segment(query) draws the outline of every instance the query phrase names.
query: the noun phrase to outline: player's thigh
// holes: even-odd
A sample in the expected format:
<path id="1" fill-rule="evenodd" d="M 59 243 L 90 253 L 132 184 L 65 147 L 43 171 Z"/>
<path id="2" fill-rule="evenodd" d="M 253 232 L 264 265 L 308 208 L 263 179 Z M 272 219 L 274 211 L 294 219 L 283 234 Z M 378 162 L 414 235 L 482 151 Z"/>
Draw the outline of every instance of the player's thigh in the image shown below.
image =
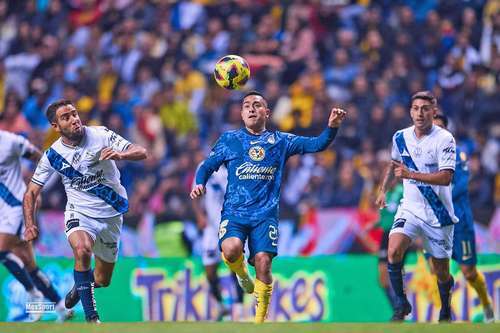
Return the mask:
<path id="1" fill-rule="evenodd" d="M 441 259 L 450 259 L 452 255 L 453 239 L 453 225 L 446 226 L 440 227 L 433 227 L 423 222 L 421 225 L 423 245 L 424 249 L 432 258 Z M 435 267 L 436 271 L 440 268 Z"/>
<path id="2" fill-rule="evenodd" d="M 65 233 L 76 257 L 86 253 L 86 252 L 91 251 L 100 229 L 93 218 L 87 216 L 75 211 L 71 211 L 67 210 L 64 215 L 65 219 Z"/>
<path id="3" fill-rule="evenodd" d="M 249 262 L 253 262 L 254 258 L 257 253 L 264 252 L 270 254 L 272 258 L 278 254 L 278 249 L 279 233 L 278 222 L 273 219 L 269 219 L 260 222 L 252 227 L 249 236 Z"/>
<path id="4" fill-rule="evenodd" d="M 123 220 L 122 214 L 117 216 L 103 219 L 99 219 L 95 222 L 100 224 L 102 228 L 98 235 L 93 247 L 93 251 L 96 258 L 96 263 L 98 259 L 106 263 L 113 264 L 117 261 L 118 257 L 118 252 L 120 241 L 120 237 Z"/>
<path id="5" fill-rule="evenodd" d="M 403 260 L 404 255 L 411 244 L 421 233 L 418 219 L 411 213 L 404 211 L 397 211 L 394 222 L 389 234 L 388 249 L 388 255 L 390 259 L 395 257 L 399 260 Z"/>
<path id="6" fill-rule="evenodd" d="M 475 237 L 474 231 L 461 228 L 456 225 L 455 224 L 455 228 L 453 238 L 453 242 L 452 257 L 455 261 L 461 265 L 474 266 L 477 264 L 477 257 Z"/>
<path id="7" fill-rule="evenodd" d="M 5 233 L 0 232 L 0 251 L 9 251 L 13 249 L 20 241 L 20 240 L 16 235 Z"/>
<path id="8" fill-rule="evenodd" d="M 225 255 L 236 252 L 242 253 L 245 242 L 249 234 L 250 226 L 246 223 L 239 221 L 228 219 L 223 219 L 219 225 L 218 235 L 219 239 L 219 248 Z"/>

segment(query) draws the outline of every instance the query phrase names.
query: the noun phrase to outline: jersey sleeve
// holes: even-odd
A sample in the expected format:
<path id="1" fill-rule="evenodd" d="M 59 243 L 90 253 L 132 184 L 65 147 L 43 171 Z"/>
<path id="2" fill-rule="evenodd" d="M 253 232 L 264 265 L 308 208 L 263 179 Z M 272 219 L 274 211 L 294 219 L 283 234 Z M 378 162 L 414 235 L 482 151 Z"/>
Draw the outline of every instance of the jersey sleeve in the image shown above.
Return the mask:
<path id="1" fill-rule="evenodd" d="M 395 133 L 392 139 L 391 158 L 391 159 L 395 161 L 402 162 L 402 159 L 401 154 L 396 143 L 396 135 Z"/>
<path id="2" fill-rule="evenodd" d="M 105 135 L 105 139 L 106 141 L 105 143 L 107 147 L 111 147 L 114 150 L 120 152 L 126 151 L 131 144 L 131 143 L 118 134 L 111 130 L 105 127 L 103 127 Z"/>
<path id="3" fill-rule="evenodd" d="M 311 137 L 299 136 L 287 133 L 287 157 L 297 154 L 313 153 L 325 150 L 330 144 L 334 139 L 337 133 L 338 129 L 334 128 L 327 127 L 319 136 L 315 137 Z"/>
<path id="4" fill-rule="evenodd" d="M 32 182 L 41 186 L 43 186 L 48 179 L 55 170 L 52 167 L 47 157 L 46 153 L 44 153 L 37 166 L 31 180 Z"/>
<path id="5" fill-rule="evenodd" d="M 438 158 L 438 167 L 439 171 L 448 169 L 454 171 L 456 166 L 456 145 L 453 136 L 450 134 L 443 137 L 438 146 L 437 156 Z"/>
<path id="6" fill-rule="evenodd" d="M 31 143 L 25 138 L 19 135 L 13 135 L 12 146 L 12 150 L 16 156 L 22 157 L 32 152 L 34 149 Z"/>
<path id="7" fill-rule="evenodd" d="M 230 149 L 227 143 L 227 135 L 224 134 L 219 138 L 215 144 L 206 160 L 201 164 L 196 173 L 196 185 L 200 184 L 205 185 L 208 179 L 212 174 L 214 172 L 219 169 L 219 168 L 226 159 L 228 155 L 228 150 Z"/>

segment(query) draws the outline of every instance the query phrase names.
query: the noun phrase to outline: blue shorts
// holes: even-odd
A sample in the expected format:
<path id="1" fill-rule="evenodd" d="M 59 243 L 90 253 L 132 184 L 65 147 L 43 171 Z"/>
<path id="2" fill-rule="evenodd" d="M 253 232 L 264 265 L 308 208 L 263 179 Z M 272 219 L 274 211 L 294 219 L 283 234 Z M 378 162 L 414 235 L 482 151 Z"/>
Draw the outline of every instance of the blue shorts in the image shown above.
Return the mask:
<path id="1" fill-rule="evenodd" d="M 476 265 L 477 261 L 476 244 L 475 239 L 475 235 L 473 227 L 463 222 L 460 222 L 455 225 L 455 229 L 453 243 L 453 247 L 452 258 L 458 263 L 462 265 Z"/>
<path id="2" fill-rule="evenodd" d="M 278 243 L 279 236 L 278 223 L 277 219 L 267 219 L 258 221 L 244 222 L 240 220 L 230 219 L 224 219 L 224 217 L 219 226 L 219 248 L 222 252 L 221 244 L 226 238 L 233 237 L 239 238 L 244 245 L 248 237 L 249 261 L 251 264 L 255 255 L 260 252 L 265 252 L 271 254 L 273 257 L 277 255 Z"/>

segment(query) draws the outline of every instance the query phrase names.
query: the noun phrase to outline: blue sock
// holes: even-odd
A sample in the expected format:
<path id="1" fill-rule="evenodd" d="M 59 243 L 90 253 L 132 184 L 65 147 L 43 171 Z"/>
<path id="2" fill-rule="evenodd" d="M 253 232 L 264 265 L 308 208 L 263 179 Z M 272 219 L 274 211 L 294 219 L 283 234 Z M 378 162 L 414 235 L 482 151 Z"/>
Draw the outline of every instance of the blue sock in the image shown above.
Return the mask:
<path id="1" fill-rule="evenodd" d="M 51 282 L 47 276 L 37 267 L 30 274 L 32 280 L 37 289 L 41 291 L 46 298 L 53 302 L 57 304 L 62 299 L 54 288 Z"/>
<path id="2" fill-rule="evenodd" d="M 21 259 L 14 254 L 9 251 L 0 251 L 0 261 L 7 269 L 24 287 L 28 291 L 33 290 L 34 286 L 33 282 L 27 272 L 24 268 L 24 264 Z"/>
<path id="3" fill-rule="evenodd" d="M 402 268 L 404 263 L 400 262 L 398 263 L 388 263 L 387 268 L 388 266 L 388 271 L 392 287 L 396 297 L 396 305 L 401 306 L 407 302 L 407 299 L 404 291 L 403 278 Z"/>
<path id="4" fill-rule="evenodd" d="M 452 276 L 450 274 L 450 278 L 447 282 L 442 283 L 438 281 L 438 286 L 442 307 L 442 311 L 448 312 L 450 311 L 451 291 L 454 285 L 454 280 Z"/>
<path id="5" fill-rule="evenodd" d="M 76 289 L 81 300 L 85 315 L 87 319 L 93 318 L 97 316 L 96 303 L 95 304 L 93 281 L 93 274 L 91 269 L 84 271 L 78 271 L 74 270 L 74 277 Z"/>

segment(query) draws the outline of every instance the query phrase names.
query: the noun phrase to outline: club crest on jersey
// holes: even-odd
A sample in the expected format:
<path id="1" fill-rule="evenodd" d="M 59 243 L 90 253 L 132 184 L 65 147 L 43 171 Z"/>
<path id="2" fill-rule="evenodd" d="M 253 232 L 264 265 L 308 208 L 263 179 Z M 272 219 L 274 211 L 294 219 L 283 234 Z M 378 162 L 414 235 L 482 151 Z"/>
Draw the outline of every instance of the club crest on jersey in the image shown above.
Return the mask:
<path id="1" fill-rule="evenodd" d="M 260 146 L 254 146 L 250 148 L 248 152 L 250 158 L 255 161 L 261 161 L 264 159 L 265 155 L 265 150 Z"/>

